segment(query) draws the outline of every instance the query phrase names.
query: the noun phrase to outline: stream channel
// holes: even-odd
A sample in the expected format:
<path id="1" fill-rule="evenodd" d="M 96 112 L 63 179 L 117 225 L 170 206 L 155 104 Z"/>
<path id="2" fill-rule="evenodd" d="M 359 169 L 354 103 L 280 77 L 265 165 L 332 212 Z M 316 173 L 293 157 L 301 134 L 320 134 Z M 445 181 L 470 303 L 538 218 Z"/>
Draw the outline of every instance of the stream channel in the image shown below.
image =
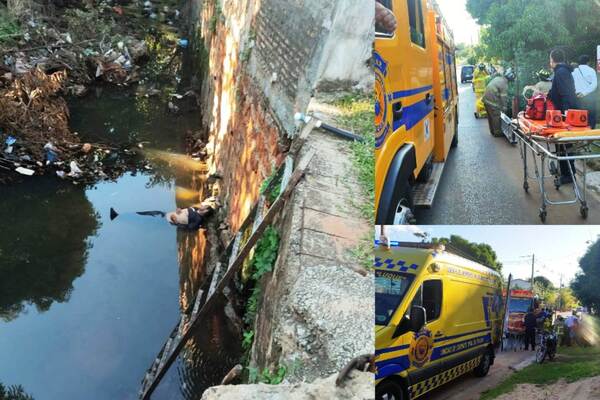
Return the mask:
<path id="1" fill-rule="evenodd" d="M 104 181 L 85 188 L 52 176 L 34 177 L 0 188 L 0 381 L 7 385 L 19 384 L 37 400 L 120 400 L 137 399 L 141 380 L 184 310 L 193 304 L 193 297 L 206 275 L 204 258 L 206 235 L 202 232 L 183 232 L 168 224 L 164 218 L 135 215 L 132 211 L 153 210 L 167 211 L 187 206 L 190 199 L 179 193 L 190 193 L 194 173 L 179 165 L 161 167 L 155 166 L 128 172 L 113 181 Z M 164 99 L 135 96 L 132 89 L 95 88 L 86 97 L 70 101 L 72 130 L 80 133 L 81 141 L 121 143 L 133 134 L 145 147 L 182 155 L 186 132 L 200 127 L 198 111 L 174 115 L 168 112 Z M 217 383 L 240 360 L 240 333 L 226 316 L 221 306 L 205 325 L 199 327 L 157 388 L 151 399 L 198 399 L 207 387 Z M 111 206 L 123 214 L 111 221 L 109 214 Z"/>

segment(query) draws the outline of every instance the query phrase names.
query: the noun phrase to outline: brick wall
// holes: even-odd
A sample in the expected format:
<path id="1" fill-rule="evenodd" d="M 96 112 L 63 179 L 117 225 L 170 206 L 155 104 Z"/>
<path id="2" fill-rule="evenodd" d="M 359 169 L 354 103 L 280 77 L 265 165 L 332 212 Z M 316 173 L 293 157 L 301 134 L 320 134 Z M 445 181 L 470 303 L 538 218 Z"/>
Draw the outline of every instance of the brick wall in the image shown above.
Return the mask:
<path id="1" fill-rule="evenodd" d="M 336 0 L 325 2 L 318 0 L 195 0 L 189 9 L 192 14 L 194 46 L 205 49 L 207 69 L 201 92 L 203 120 L 210 135 L 209 150 L 212 150 L 211 169 L 223 175 L 222 198 L 227 208 L 231 228 L 235 231 L 249 212 L 262 182 L 271 172 L 272 166 L 278 164 L 289 145 L 289 139 L 298 130 L 293 114 L 306 111 L 312 95 L 325 80 L 357 84 L 366 76 L 373 76 L 365 62 L 370 58 L 370 45 L 363 40 L 361 49 L 354 49 L 358 42 L 351 26 L 363 26 L 375 8 L 373 1 L 355 0 Z M 350 44 L 345 52 L 334 54 L 334 43 Z M 344 68 L 330 68 L 333 63 L 346 66 Z M 354 12 L 349 12 L 348 7 L 358 7 Z"/>

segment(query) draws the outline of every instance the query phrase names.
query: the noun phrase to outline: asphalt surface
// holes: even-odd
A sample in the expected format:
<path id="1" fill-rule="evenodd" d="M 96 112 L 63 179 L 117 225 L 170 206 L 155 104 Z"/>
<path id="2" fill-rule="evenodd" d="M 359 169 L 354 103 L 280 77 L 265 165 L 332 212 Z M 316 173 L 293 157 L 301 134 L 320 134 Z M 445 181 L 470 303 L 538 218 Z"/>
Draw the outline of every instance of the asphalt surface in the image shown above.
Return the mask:
<path id="1" fill-rule="evenodd" d="M 518 224 L 523 225 L 540 224 L 539 211 L 541 204 L 541 194 L 536 181 L 531 181 L 529 194 L 523 190 L 523 172 L 522 161 L 517 145 L 511 145 L 504 137 L 496 138 L 489 133 L 487 119 L 475 119 L 475 95 L 470 84 L 464 84 L 459 87 L 460 102 L 459 109 L 459 143 L 457 148 L 451 150 L 432 209 L 416 210 L 417 224 L 442 225 L 507 225 Z M 600 224 L 600 202 L 596 194 L 588 190 L 589 217 L 586 221 L 579 215 L 579 205 L 549 206 L 548 211 L 547 224 Z M 574 196 L 572 187 L 563 187 L 557 192 L 550 180 L 545 187 L 553 200 L 566 200 Z"/>
<path id="2" fill-rule="evenodd" d="M 480 396 L 483 392 L 495 387 L 513 373 L 512 367 L 519 365 L 523 367 L 529 363 L 533 362 L 535 358 L 535 353 L 531 351 L 527 352 L 498 352 L 495 361 L 487 376 L 483 378 L 475 377 L 471 372 L 459 378 L 446 384 L 424 396 L 428 400 L 479 400 Z"/>

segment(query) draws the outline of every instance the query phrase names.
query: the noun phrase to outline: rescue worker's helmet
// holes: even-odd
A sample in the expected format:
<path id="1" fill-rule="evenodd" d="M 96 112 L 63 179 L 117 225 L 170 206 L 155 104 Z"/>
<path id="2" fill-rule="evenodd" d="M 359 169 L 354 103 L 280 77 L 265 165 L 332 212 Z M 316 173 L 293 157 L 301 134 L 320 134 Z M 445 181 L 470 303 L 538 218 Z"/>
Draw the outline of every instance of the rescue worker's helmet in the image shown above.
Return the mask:
<path id="1" fill-rule="evenodd" d="M 539 80 L 540 79 L 542 81 L 550 81 L 551 73 L 551 72 L 546 69 L 542 69 L 536 74 Z"/>
<path id="2" fill-rule="evenodd" d="M 483 71 L 487 68 L 486 67 L 484 63 L 480 63 L 478 66 L 479 70 Z"/>
<path id="3" fill-rule="evenodd" d="M 509 81 L 514 81 L 516 78 L 516 76 L 512 68 L 507 68 L 504 74 L 504 77 Z"/>

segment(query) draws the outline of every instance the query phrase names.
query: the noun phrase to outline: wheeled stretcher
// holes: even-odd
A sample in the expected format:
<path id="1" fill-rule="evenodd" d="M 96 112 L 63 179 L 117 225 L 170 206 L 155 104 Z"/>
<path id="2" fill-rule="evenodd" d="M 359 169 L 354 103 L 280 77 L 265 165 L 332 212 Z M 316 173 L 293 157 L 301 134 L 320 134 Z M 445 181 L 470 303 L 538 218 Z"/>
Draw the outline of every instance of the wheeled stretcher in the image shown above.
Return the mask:
<path id="1" fill-rule="evenodd" d="M 600 159 L 599 145 L 600 141 L 600 130 L 587 127 L 575 127 L 566 125 L 557 127 L 550 127 L 546 122 L 528 119 L 522 111 L 508 128 L 511 136 L 519 143 L 520 152 L 523 162 L 523 174 L 524 178 L 523 189 L 528 193 L 530 180 L 537 180 L 541 193 L 541 206 L 539 210 L 539 218 L 546 223 L 549 205 L 580 205 L 580 213 L 583 218 L 587 218 L 589 209 L 586 198 L 586 188 L 587 160 Z M 561 172 L 559 166 L 561 162 L 567 166 L 569 174 L 572 179 L 572 185 L 574 192 L 574 198 L 566 200 L 552 200 L 546 189 L 546 180 L 553 180 L 554 186 L 558 191 L 562 185 L 561 180 Z M 581 171 L 577 171 L 575 161 L 581 161 Z M 532 162 L 534 176 L 530 176 L 529 172 Z"/>

